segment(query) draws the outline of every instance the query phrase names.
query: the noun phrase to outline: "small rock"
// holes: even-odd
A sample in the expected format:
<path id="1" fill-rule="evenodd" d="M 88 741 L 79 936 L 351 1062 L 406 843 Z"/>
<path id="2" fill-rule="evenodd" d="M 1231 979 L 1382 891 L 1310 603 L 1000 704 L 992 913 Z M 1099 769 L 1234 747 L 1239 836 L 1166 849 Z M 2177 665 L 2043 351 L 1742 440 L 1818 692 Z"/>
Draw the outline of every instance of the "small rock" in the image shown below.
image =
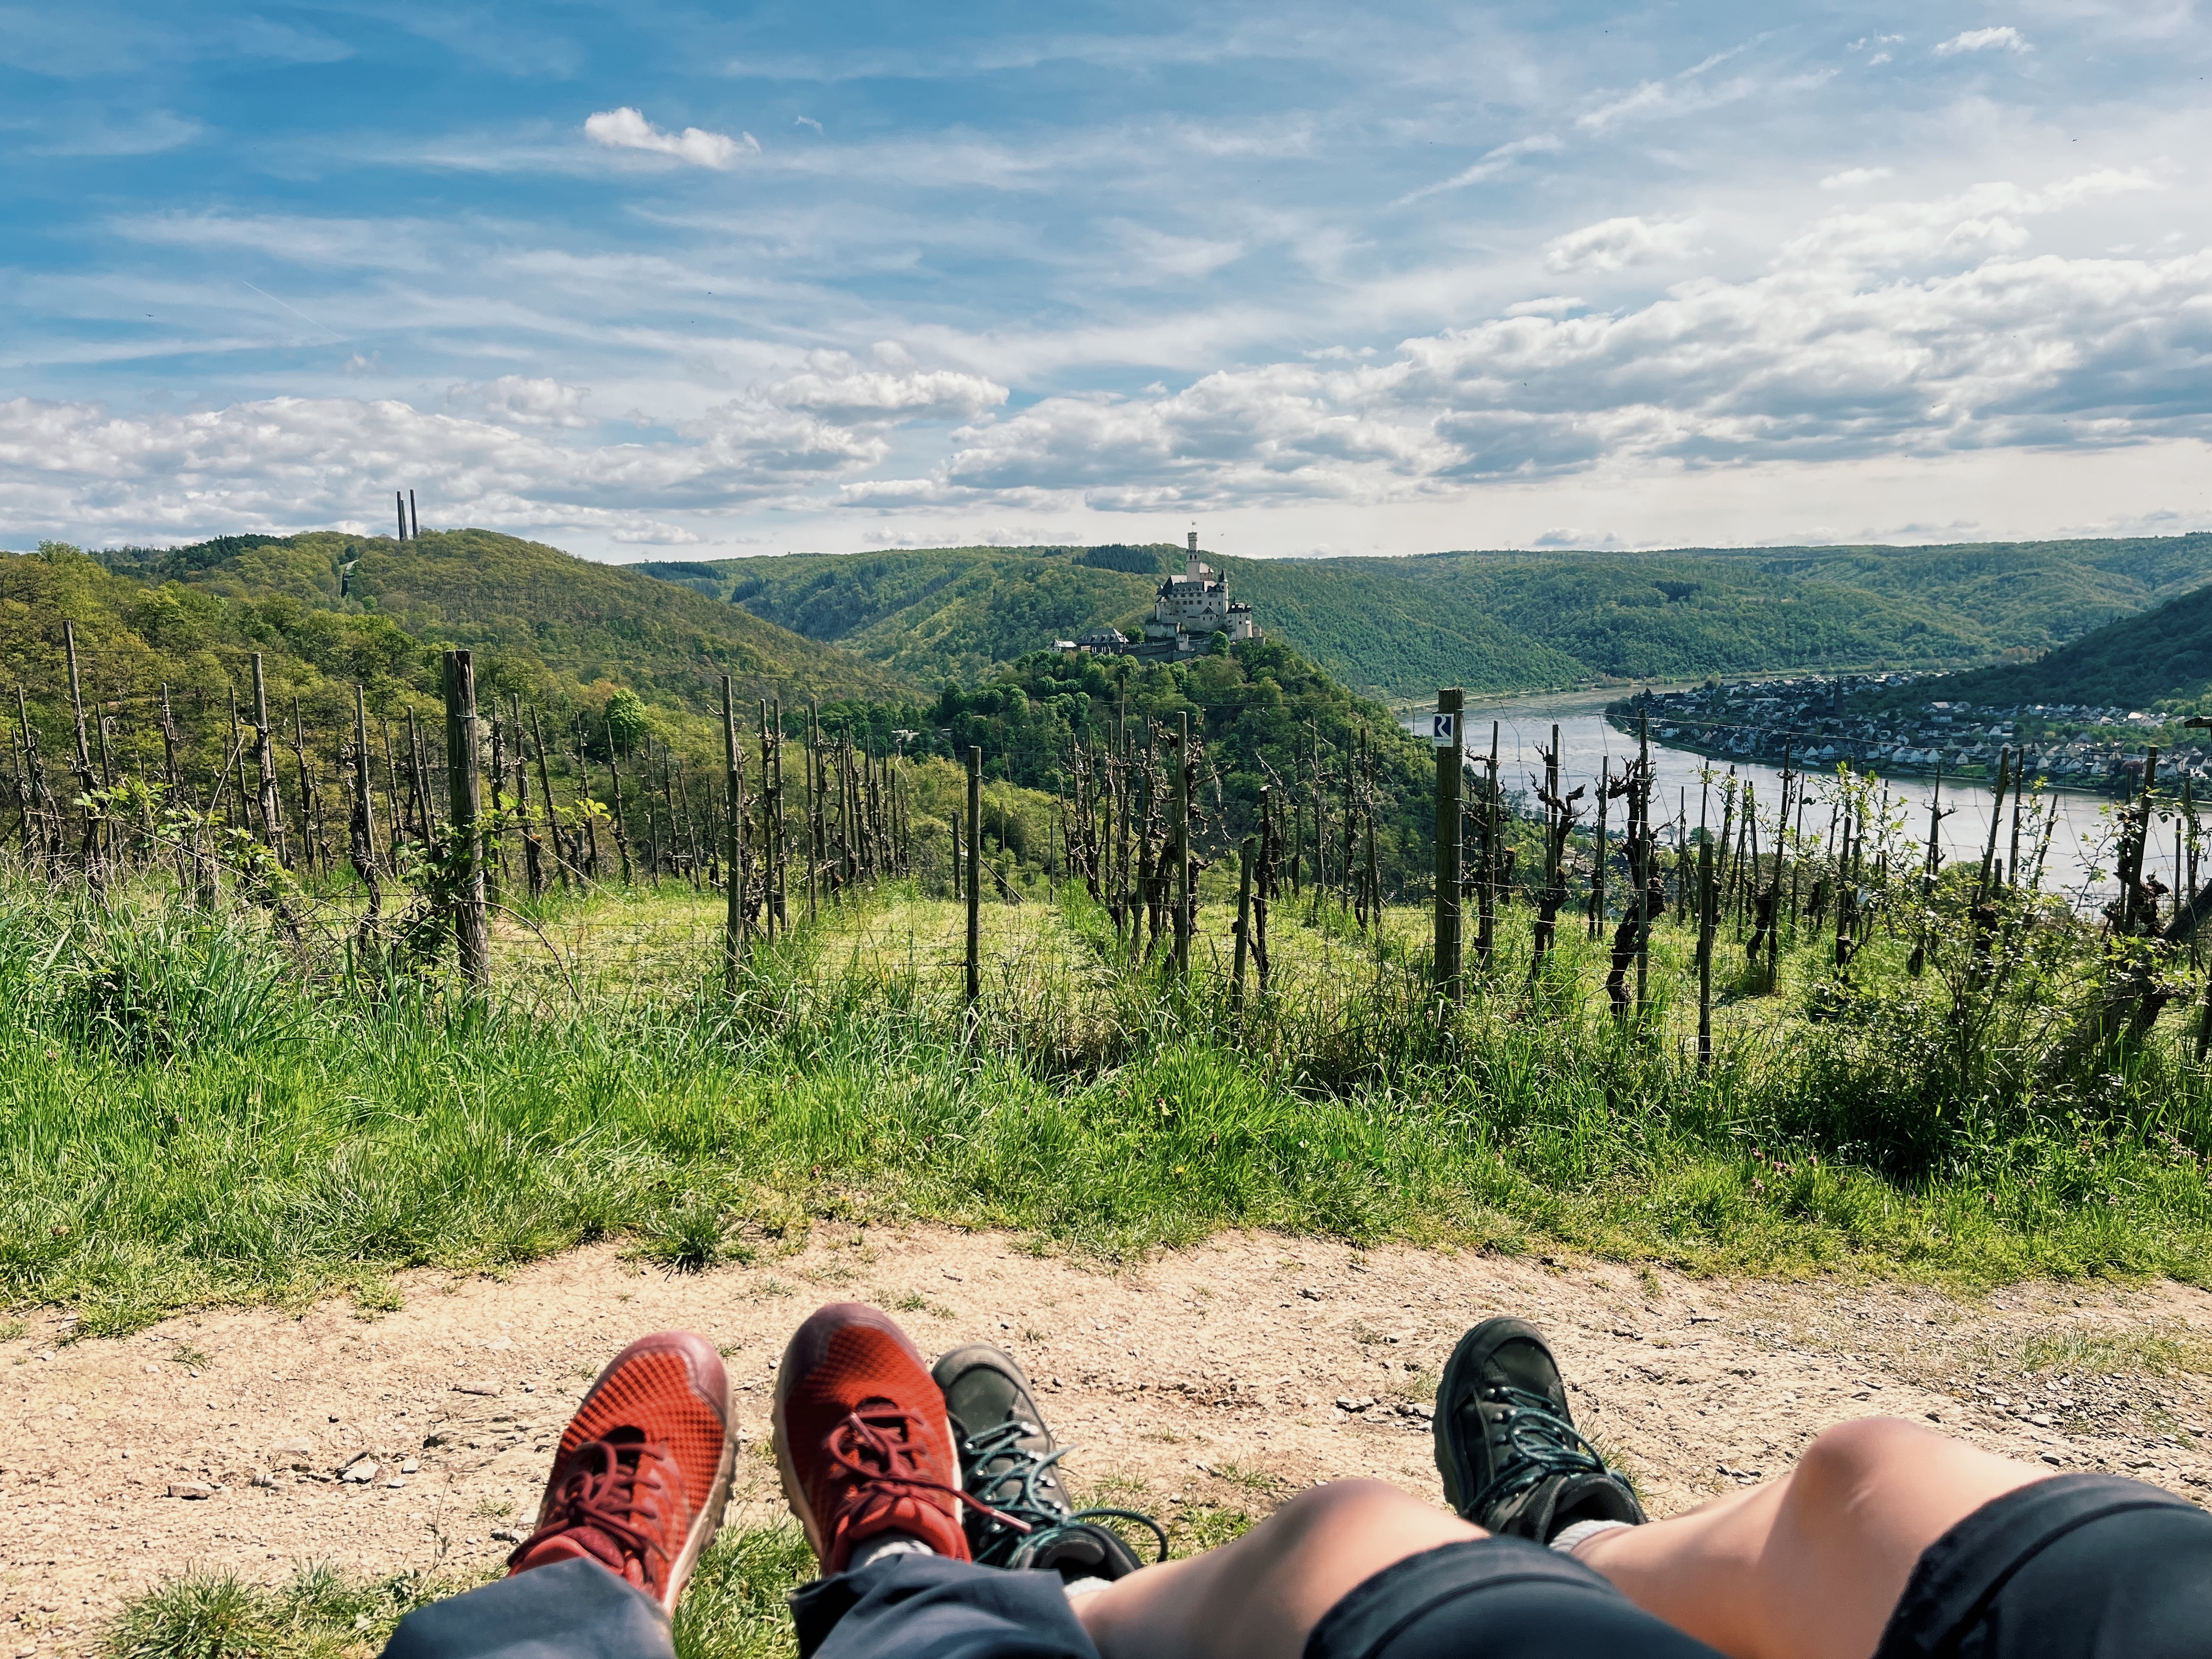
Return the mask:
<path id="1" fill-rule="evenodd" d="M 189 1499 L 207 1499 L 215 1496 L 217 1489 L 213 1486 L 204 1482 L 182 1481 L 170 1483 L 167 1488 L 168 1496 L 174 1498 Z"/>
<path id="2" fill-rule="evenodd" d="M 419 1459 L 411 1456 L 403 1461 L 399 1467 L 399 1472 L 403 1474 L 411 1474 L 418 1472 L 421 1467 Z"/>
<path id="3" fill-rule="evenodd" d="M 2037 1426 L 2046 1428 L 2052 1426 L 2054 1419 L 2048 1413 L 2037 1413 L 2029 1416 L 2027 1420 Z"/>
<path id="4" fill-rule="evenodd" d="M 1340 1397 L 1334 1402 L 1336 1408 L 1348 1413 L 1362 1413 L 1372 1407 L 1376 1403 L 1372 1397 Z"/>
<path id="5" fill-rule="evenodd" d="M 526 1382 L 521 1385 L 521 1391 L 527 1394 L 534 1394 L 536 1390 L 534 1383 Z"/>
<path id="6" fill-rule="evenodd" d="M 384 1484 L 389 1489 L 400 1489 L 404 1487 L 406 1483 L 404 1479 L 393 1478 L 386 1480 Z"/>
<path id="7" fill-rule="evenodd" d="M 274 1474 L 266 1469 L 256 1468 L 252 1474 L 251 1484 L 256 1488 L 274 1488 L 276 1483 Z"/>
<path id="8" fill-rule="evenodd" d="M 1317 1288 L 1309 1287 L 1301 1287 L 1297 1293 L 1300 1297 L 1317 1302 L 1323 1299 L 1323 1292 Z"/>
<path id="9" fill-rule="evenodd" d="M 374 1480 L 379 1474 L 379 1466 L 374 1460 L 365 1459 L 344 1469 L 339 1478 L 348 1484 L 366 1485 Z"/>
<path id="10" fill-rule="evenodd" d="M 271 1446 L 268 1454 L 275 1467 L 296 1468 L 313 1466 L 315 1457 L 315 1449 L 305 1441 L 291 1441 Z"/>
<path id="11" fill-rule="evenodd" d="M 1632 1340 L 1642 1340 L 1641 1333 L 1632 1328 L 1623 1327 L 1612 1328 L 1609 1334 L 1616 1337 Z"/>
<path id="12" fill-rule="evenodd" d="M 2041 1454 L 2041 1461 L 2054 1466 L 2061 1465 L 2063 1461 L 2059 1455 L 2051 1451 L 2045 1451 Z"/>
<path id="13" fill-rule="evenodd" d="M 949 1269 L 944 1269 L 941 1275 L 948 1280 L 957 1283 L 965 1282 L 963 1275 Z"/>
<path id="14" fill-rule="evenodd" d="M 490 1535 L 493 1540 L 504 1542 L 519 1543 L 522 1540 L 522 1534 L 514 1528 L 502 1527 L 492 1529 Z"/>
<path id="15" fill-rule="evenodd" d="M 458 1383 L 453 1386 L 453 1391 L 478 1397 L 498 1397 L 501 1392 L 500 1386 L 495 1383 Z"/>

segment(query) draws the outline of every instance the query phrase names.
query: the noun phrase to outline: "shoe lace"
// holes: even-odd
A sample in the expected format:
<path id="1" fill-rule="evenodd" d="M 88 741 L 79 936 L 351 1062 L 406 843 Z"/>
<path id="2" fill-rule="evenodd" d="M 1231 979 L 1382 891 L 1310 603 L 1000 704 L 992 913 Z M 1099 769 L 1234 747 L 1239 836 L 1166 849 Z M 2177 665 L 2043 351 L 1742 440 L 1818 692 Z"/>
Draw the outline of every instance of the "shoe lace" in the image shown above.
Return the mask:
<path id="1" fill-rule="evenodd" d="M 1481 1400 L 1506 1408 L 1489 1429 L 1494 1444 L 1501 1438 L 1509 1455 L 1502 1459 L 1497 1474 L 1477 1494 L 1463 1512 L 1478 1516 L 1556 1475 L 1583 1474 L 1605 1476 L 1626 1486 L 1622 1477 L 1607 1467 L 1595 1448 L 1559 1413 L 1547 1395 L 1508 1384 L 1492 1384 L 1482 1389 Z"/>
<path id="2" fill-rule="evenodd" d="M 959 1449 L 961 1465 L 966 1472 L 964 1498 L 969 1504 L 990 1518 L 970 1540 L 972 1555 L 980 1565 L 1003 1566 L 1024 1547 L 1035 1553 L 1087 1523 L 1113 1517 L 1135 1522 L 1149 1528 L 1158 1540 L 1158 1560 L 1166 1559 L 1169 1540 L 1158 1521 L 1140 1512 L 1115 1507 L 1073 1510 L 1042 1489 L 1042 1480 L 1073 1446 L 1041 1454 L 1021 1442 L 1042 1431 L 1034 1424 L 1013 1419 L 962 1441 Z"/>
<path id="3" fill-rule="evenodd" d="M 872 1493 L 889 1488 L 912 1498 L 934 1494 L 952 1498 L 956 1508 L 964 1502 L 1019 1534 L 1033 1530 L 1031 1523 L 994 1507 L 981 1498 L 920 1474 L 921 1437 L 927 1426 L 921 1414 L 888 1401 L 864 1401 L 832 1428 L 824 1441 L 825 1454 L 833 1467 L 855 1482 L 860 1490 Z"/>
<path id="4" fill-rule="evenodd" d="M 637 1558 L 642 1566 L 647 1556 L 658 1556 L 665 1565 L 673 1559 L 665 1543 L 637 1522 L 641 1515 L 656 1522 L 663 1518 L 653 1497 L 638 1490 L 650 1464 L 673 1462 L 669 1447 L 638 1442 L 618 1446 L 605 1440 L 583 1443 L 573 1455 L 568 1473 L 538 1528 L 509 1555 L 510 1566 L 550 1537 L 592 1530 L 614 1545 L 622 1556 Z M 607 1553 L 586 1537 L 575 1540 L 604 1561 Z M 606 1564 L 619 1571 L 623 1563 L 613 1559 Z"/>

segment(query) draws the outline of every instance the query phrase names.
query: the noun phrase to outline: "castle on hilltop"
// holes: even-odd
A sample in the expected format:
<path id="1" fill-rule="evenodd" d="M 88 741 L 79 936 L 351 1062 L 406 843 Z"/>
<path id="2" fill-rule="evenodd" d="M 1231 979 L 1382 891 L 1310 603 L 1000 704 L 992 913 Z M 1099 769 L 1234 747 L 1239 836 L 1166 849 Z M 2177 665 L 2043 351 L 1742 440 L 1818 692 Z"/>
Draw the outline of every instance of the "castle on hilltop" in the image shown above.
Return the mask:
<path id="1" fill-rule="evenodd" d="M 1254 622 L 1250 604 L 1230 600 L 1225 578 L 1199 558 L 1197 532 L 1190 532 L 1183 573 L 1166 577 L 1158 586 L 1152 616 L 1143 623 L 1143 637 L 1134 641 L 1111 627 L 1091 629 L 1073 641 L 1055 641 L 1054 648 L 1097 653 L 1163 658 L 1198 653 L 1206 650 L 1214 634 L 1224 634 L 1232 642 L 1261 639 L 1264 635 Z"/>

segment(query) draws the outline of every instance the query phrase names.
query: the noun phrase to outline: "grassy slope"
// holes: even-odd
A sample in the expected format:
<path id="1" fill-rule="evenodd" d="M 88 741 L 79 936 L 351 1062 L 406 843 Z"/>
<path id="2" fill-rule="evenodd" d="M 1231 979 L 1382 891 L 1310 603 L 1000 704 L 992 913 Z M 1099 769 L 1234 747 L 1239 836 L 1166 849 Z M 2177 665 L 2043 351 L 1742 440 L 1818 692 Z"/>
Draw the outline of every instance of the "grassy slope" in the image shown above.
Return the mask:
<path id="1" fill-rule="evenodd" d="M 204 566 L 186 554 L 146 559 L 106 556 L 118 570 L 157 580 L 172 577 L 207 592 L 252 601 L 283 594 L 315 610 L 373 610 L 425 641 L 469 647 L 508 656 L 523 676 L 551 673 L 583 684 L 605 678 L 630 685 L 650 699 L 705 709 L 718 693 L 719 675 L 732 672 L 754 695 L 874 696 L 910 689 L 879 666 L 732 607 L 651 579 L 631 568 L 579 559 L 552 547 L 487 531 L 465 529 L 430 534 L 406 542 L 316 532 L 239 550 Z M 349 601 L 339 599 L 340 567 L 355 560 Z"/>
<path id="2" fill-rule="evenodd" d="M 2001 708 L 2024 703 L 2075 703 L 2146 709 L 2162 704 L 2194 710 L 2212 696 L 2212 586 L 2208 585 L 2142 614 L 2116 620 L 2033 662 L 2007 665 L 1959 676 L 1943 682 L 1946 696 Z"/>
<path id="3" fill-rule="evenodd" d="M 1494 692 L 1613 678 L 1691 677 L 1811 666 L 1951 666 L 2048 647 L 2212 576 L 2212 535 L 2173 538 L 1905 548 L 1679 550 L 1653 554 L 1456 552 L 1411 558 L 1217 562 L 1267 628 L 1352 686 L 1390 695 L 1419 694 L 1443 683 Z M 1086 566 L 1081 550 L 967 548 L 644 567 L 920 678 L 975 678 L 988 666 L 1101 623 L 1123 623 L 1148 608 L 1152 578 Z"/>
<path id="4" fill-rule="evenodd" d="M 1901 975 L 1902 942 L 1887 940 L 1861 966 L 1883 988 L 1863 1011 L 1810 1024 L 1793 1011 L 1826 975 L 1816 941 L 1784 957 L 1784 997 L 1732 1001 L 1723 1012 L 1721 1064 L 1704 1075 L 1683 1050 L 1688 935 L 1668 924 L 1653 968 L 1669 1039 L 1639 1044 L 1602 1013 L 1601 957 L 1570 927 L 1553 971 L 1526 982 L 1526 911 L 1506 917 L 1504 971 L 1448 1055 L 1347 927 L 1303 927 L 1291 905 L 1275 913 L 1278 993 L 1240 1038 L 1214 994 L 1182 1013 L 1146 976 L 1119 974 L 1096 915 L 1036 903 L 988 910 L 983 1048 L 969 1044 L 957 982 L 958 905 L 910 897 L 866 907 L 768 963 L 741 1012 L 717 997 L 713 896 L 593 900 L 605 914 L 582 934 L 553 915 L 546 938 L 578 961 L 580 984 L 550 967 L 545 941 L 518 932 L 501 947 L 509 997 L 489 1018 L 466 1018 L 408 981 L 351 995 L 336 950 L 296 957 L 251 934 L 11 884 L 0 921 L 0 1301 L 76 1304 L 87 1334 L 122 1332 L 193 1301 L 305 1297 L 350 1285 L 377 1297 L 384 1275 L 410 1265 L 494 1267 L 611 1234 L 689 1239 L 738 1221 L 780 1233 L 824 1217 L 917 1215 L 1024 1230 L 1073 1249 L 1126 1253 L 1244 1225 L 1525 1251 L 1553 1242 L 1717 1271 L 1847 1270 L 1992 1281 L 2033 1273 L 2164 1273 L 2212 1278 L 2206 1075 L 2173 1052 L 2090 1119 L 1929 1113 L 1943 1037 L 1911 1004 L 1936 993 Z M 1209 978 L 1227 960 L 1229 908 L 1215 891 L 1194 956 Z M 1403 963 L 1425 916 L 1394 915 L 1390 959 Z M 137 987 L 162 1012 L 134 1012 L 122 988 Z"/>

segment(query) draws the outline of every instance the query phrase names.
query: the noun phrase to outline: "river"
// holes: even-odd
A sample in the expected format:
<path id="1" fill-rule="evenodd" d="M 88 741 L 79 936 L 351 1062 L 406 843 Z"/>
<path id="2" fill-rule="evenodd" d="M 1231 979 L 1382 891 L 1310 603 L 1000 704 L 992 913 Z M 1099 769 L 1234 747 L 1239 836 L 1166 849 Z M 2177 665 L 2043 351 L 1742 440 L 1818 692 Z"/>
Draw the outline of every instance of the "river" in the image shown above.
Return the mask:
<path id="1" fill-rule="evenodd" d="M 1471 761 L 1486 757 L 1497 721 L 1501 780 L 1505 790 L 1534 795 L 1530 780 L 1542 777 L 1540 752 L 1558 725 L 1567 787 L 1594 784 L 1608 759 L 1616 773 L 1636 744 L 1603 719 L 1603 709 L 1626 690 L 1554 693 L 1492 702 L 1470 701 L 1463 719 L 1465 748 Z M 2075 791 L 2045 791 L 2057 814 L 2044 870 L 2044 890 L 2062 892 L 2078 907 L 2094 906 L 2118 891 L 2109 875 L 2113 822 L 2109 798 Z M 1762 763 L 1719 761 L 1654 742 L 1650 747 L 1657 785 L 1654 812 L 1697 826 L 1706 776 L 1725 777 L 1729 770 L 1753 782 L 1762 819 L 1767 820 L 1781 797 L 1779 769 Z M 1994 792 L 1986 786 L 1943 781 L 1942 804 L 1948 811 L 1939 832 L 1946 862 L 1981 862 L 1990 832 Z M 1933 781 L 1920 776 L 1887 780 L 1893 801 L 1907 804 L 1906 833 L 1924 847 Z M 2178 891 L 2176 846 L 2170 822 L 2146 859 L 2146 868 Z M 1833 779 L 1816 779 L 1803 823 L 1808 835 L 1827 831 L 1826 800 L 1835 795 Z M 2000 860 L 2009 851 L 2010 802 L 1997 841 Z M 1717 781 L 1710 794 L 1711 823 L 1718 828 L 1722 794 Z M 2024 832 L 2021 863 L 2032 867 L 2036 848 Z"/>

